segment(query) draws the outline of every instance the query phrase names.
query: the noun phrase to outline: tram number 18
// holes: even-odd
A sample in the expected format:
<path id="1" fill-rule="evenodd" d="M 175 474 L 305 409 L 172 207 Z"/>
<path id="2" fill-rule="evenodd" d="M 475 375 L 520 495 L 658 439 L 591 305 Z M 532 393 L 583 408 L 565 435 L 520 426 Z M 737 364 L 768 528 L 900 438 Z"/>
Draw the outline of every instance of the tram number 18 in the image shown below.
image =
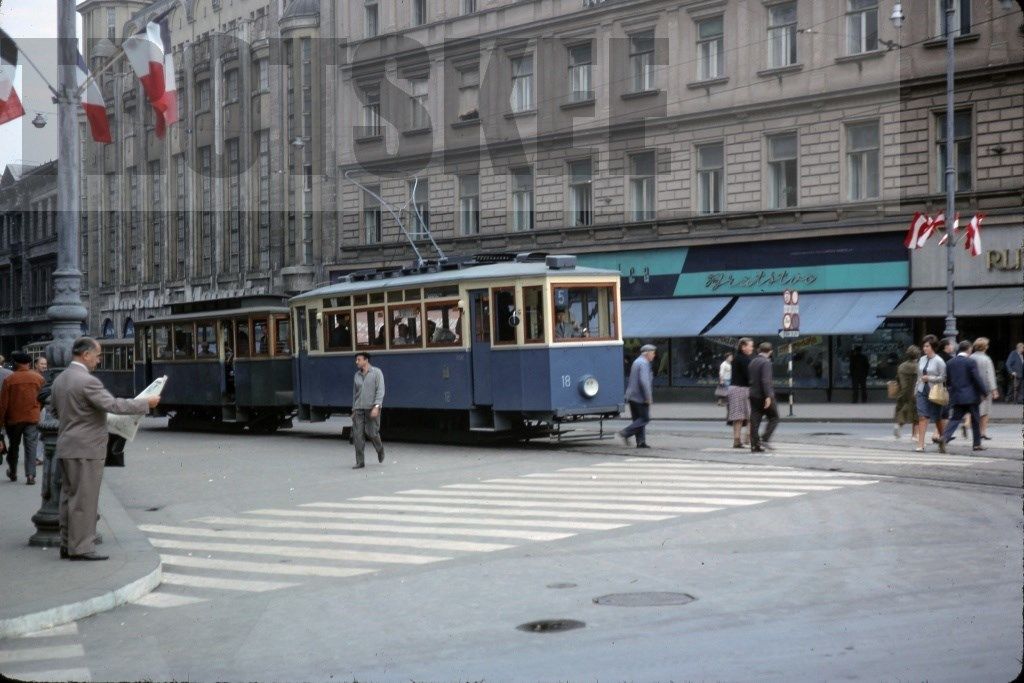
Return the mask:
<path id="1" fill-rule="evenodd" d="M 561 382 L 562 388 L 566 389 L 571 388 L 571 375 L 561 375 Z"/>

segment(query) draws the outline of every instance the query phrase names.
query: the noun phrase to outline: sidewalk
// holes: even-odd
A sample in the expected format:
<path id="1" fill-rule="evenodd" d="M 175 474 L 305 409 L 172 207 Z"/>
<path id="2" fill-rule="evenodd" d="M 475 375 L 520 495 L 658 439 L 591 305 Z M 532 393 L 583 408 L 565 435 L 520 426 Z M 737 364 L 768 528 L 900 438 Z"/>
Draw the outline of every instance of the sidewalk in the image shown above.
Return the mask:
<path id="1" fill-rule="evenodd" d="M 804 422 L 845 422 L 892 423 L 895 404 L 891 401 L 861 404 L 843 403 L 804 403 L 794 402 L 793 416 L 789 417 L 788 403 L 784 401 L 779 406 L 779 412 L 787 421 Z M 652 409 L 652 418 L 658 420 L 724 421 L 726 412 L 724 407 L 718 407 L 711 401 L 699 403 L 656 401 Z M 990 423 L 1012 423 L 1021 424 L 1024 420 L 1024 406 L 996 402 L 990 415 Z"/>
<path id="2" fill-rule="evenodd" d="M 111 558 L 102 562 L 73 562 L 59 560 L 57 547 L 43 548 L 28 546 L 28 539 L 36 530 L 30 519 L 40 507 L 40 485 L 26 486 L 22 475 L 17 482 L 9 482 L 4 475 L 0 484 L 0 576 L 4 576 L 4 587 L 0 592 L 0 639 L 30 633 L 73 621 L 139 598 L 156 588 L 161 580 L 160 556 L 105 485 L 101 493 L 99 530 L 104 542 L 96 549 Z"/>

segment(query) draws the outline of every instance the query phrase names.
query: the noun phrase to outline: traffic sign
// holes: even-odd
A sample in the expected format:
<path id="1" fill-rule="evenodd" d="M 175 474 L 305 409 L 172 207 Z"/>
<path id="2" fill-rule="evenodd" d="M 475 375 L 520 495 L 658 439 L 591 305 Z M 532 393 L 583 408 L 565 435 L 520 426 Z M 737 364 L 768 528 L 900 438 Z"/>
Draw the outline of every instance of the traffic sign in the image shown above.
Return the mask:
<path id="1" fill-rule="evenodd" d="M 795 337 L 799 336 L 800 321 L 799 310 L 799 291 L 786 289 L 783 293 L 783 311 L 782 324 L 781 328 L 782 332 L 780 336 L 784 337 Z"/>

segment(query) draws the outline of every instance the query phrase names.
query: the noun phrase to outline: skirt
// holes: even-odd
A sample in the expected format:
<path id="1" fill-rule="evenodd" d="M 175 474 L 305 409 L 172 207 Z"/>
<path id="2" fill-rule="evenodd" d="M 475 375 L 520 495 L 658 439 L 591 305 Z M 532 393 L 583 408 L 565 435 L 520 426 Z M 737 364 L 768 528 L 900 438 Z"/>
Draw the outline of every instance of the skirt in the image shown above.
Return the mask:
<path id="1" fill-rule="evenodd" d="M 728 388 L 727 403 L 727 423 L 732 423 L 736 421 L 748 421 L 750 416 L 749 387 L 732 385 Z"/>
<path id="2" fill-rule="evenodd" d="M 993 403 L 992 395 L 988 394 L 979 404 L 979 412 L 980 416 L 988 416 L 991 411 Z"/>
<path id="3" fill-rule="evenodd" d="M 919 418 L 923 418 L 932 422 L 936 422 L 941 419 L 945 419 L 943 416 L 943 407 L 928 400 L 927 393 L 922 392 L 916 394 L 916 402 Z"/>

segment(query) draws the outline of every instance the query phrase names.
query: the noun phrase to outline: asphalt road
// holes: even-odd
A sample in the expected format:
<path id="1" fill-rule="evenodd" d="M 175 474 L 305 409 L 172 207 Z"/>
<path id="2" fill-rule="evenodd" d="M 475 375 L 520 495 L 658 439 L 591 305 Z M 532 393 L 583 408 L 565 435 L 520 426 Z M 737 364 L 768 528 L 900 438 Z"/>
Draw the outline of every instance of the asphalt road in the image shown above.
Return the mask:
<path id="1" fill-rule="evenodd" d="M 165 583 L 140 601 L 31 638 L 0 641 L 0 672 L 40 680 L 341 681 L 447 681 L 894 680 L 1007 681 L 1019 674 L 1022 654 L 1022 465 L 1019 426 L 993 426 L 993 448 L 976 457 L 957 440 L 946 456 L 913 453 L 906 437 L 897 442 L 883 424 L 783 424 L 776 451 L 764 457 L 733 449 L 724 424 L 668 422 L 652 425 L 651 451 L 638 452 L 611 441 L 509 448 L 391 443 L 386 463 L 353 472 L 351 449 L 337 437 L 340 422 L 306 426 L 271 436 L 170 433 L 152 419 L 128 452 L 128 469 L 107 471 L 108 484 L 165 557 Z M 562 632 L 523 632 L 516 626 L 539 620 L 577 620 L 586 626 Z M 597 605 L 593 598 L 620 593 L 625 601 L 689 603 L 636 606 Z"/>

